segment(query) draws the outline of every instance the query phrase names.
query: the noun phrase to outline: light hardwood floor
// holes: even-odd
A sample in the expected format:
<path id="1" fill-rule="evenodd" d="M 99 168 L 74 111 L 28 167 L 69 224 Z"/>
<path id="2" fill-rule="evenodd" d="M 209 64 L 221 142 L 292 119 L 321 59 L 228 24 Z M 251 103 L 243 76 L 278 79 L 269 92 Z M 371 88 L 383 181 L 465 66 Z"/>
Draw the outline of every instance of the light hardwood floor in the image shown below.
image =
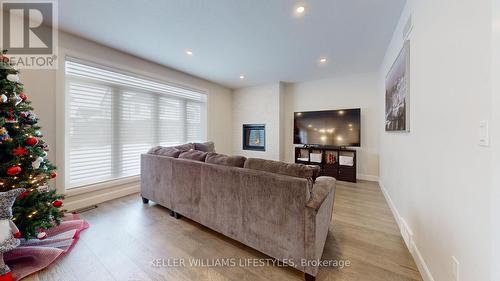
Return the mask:
<path id="1" fill-rule="evenodd" d="M 81 238 L 72 252 L 47 269 L 23 280 L 58 280 L 62 281 L 83 280 L 101 281 L 110 280 L 250 280 L 303 280 L 303 273 L 289 267 L 189 267 L 156 267 L 152 265 L 154 259 L 180 258 L 185 260 L 194 259 L 233 258 L 239 259 L 268 258 L 256 251 L 185 218 L 177 220 L 169 216 L 169 210 L 153 203 L 144 206 L 137 194 L 101 204 L 99 208 L 83 213 L 82 216 L 90 222 L 91 227 L 82 233 Z M 333 267 L 322 267 L 316 280 L 355 281 L 393 281 L 422 280 L 414 262 L 404 243 L 388 206 L 378 185 L 372 182 L 362 182 L 355 184 L 339 183 L 337 187 L 333 218 L 322 259 L 350 260 L 351 265 L 342 269 Z"/>

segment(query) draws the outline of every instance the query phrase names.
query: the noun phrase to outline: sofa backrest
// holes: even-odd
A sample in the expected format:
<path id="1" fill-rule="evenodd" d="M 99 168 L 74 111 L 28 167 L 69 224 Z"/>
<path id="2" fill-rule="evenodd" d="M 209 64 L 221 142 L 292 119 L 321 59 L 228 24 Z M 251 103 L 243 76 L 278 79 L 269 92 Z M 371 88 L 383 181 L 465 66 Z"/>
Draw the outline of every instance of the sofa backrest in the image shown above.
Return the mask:
<path id="1" fill-rule="evenodd" d="M 304 241 L 305 237 L 304 223 L 306 205 L 309 198 L 309 187 L 310 181 L 306 179 L 262 171 L 207 163 L 183 159 L 177 159 L 171 158 L 171 203 L 173 209 L 191 219 L 218 231 L 229 237 L 233 238 L 273 256 L 282 256 L 299 257 L 304 255 L 304 245 L 299 243 L 291 244 L 285 241 Z"/>
<path id="2" fill-rule="evenodd" d="M 264 159 L 254 158 L 248 158 L 245 162 L 244 168 L 263 171 L 296 177 L 300 178 L 313 179 L 313 180 L 318 176 L 319 172 L 319 166 L 312 166 L 300 164 L 288 163 L 283 162 Z"/>
<path id="3" fill-rule="evenodd" d="M 205 161 L 206 163 L 215 164 L 226 166 L 237 167 L 243 168 L 245 162 L 247 158 L 243 156 L 236 156 L 238 155 L 230 156 L 213 152 L 207 154 L 207 156 Z"/>
<path id="4" fill-rule="evenodd" d="M 215 146 L 213 142 L 206 142 L 204 143 L 189 143 L 176 146 L 166 147 L 159 146 L 151 148 L 148 152 L 148 154 L 158 155 L 176 158 L 181 158 L 221 165 L 226 166 L 238 167 L 269 172 L 284 175 L 295 177 L 310 179 L 314 182 L 317 177 L 319 176 L 320 170 L 319 166 L 314 165 L 314 166 L 277 161 L 255 158 L 247 158 L 243 156 L 231 156 L 215 153 Z"/>

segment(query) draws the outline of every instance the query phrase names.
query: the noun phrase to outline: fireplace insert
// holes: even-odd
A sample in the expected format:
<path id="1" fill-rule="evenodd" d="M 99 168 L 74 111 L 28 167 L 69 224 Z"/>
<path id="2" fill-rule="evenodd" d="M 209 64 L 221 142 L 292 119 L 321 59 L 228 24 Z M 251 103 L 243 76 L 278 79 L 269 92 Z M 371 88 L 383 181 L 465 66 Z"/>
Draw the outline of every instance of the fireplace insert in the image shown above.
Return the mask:
<path id="1" fill-rule="evenodd" d="M 265 124 L 243 124 L 243 150 L 265 151 Z"/>

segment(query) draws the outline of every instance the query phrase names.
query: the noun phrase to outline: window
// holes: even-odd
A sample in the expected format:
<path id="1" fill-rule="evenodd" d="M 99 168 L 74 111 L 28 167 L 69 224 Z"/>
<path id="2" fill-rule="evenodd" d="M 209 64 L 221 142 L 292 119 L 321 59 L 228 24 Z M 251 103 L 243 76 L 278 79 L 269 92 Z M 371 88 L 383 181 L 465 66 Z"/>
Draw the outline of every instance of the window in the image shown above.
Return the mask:
<path id="1" fill-rule="evenodd" d="M 69 127 L 69 173 L 67 173 L 69 188 L 73 188 L 105 181 L 138 175 L 140 171 L 140 154 L 145 153 L 150 148 L 157 145 L 167 146 L 205 140 L 206 132 L 206 96 L 204 92 L 173 85 L 160 83 L 101 67 L 97 67 L 68 57 L 65 63 L 67 87 Z"/>

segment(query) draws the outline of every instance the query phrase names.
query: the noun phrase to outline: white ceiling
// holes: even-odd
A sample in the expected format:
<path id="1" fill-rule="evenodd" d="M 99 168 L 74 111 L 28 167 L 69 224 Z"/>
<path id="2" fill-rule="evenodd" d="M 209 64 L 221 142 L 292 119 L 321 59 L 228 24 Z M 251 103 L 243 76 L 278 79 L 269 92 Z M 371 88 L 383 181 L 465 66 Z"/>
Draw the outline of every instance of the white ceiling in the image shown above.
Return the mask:
<path id="1" fill-rule="evenodd" d="M 234 88 L 238 88 L 275 81 L 296 82 L 318 79 L 341 75 L 374 71 L 378 69 L 406 0 L 308 0 L 304 2 L 289 0 L 115 0 L 59 0 L 59 27 L 64 30 L 160 64 Z M 301 18 L 294 15 L 294 7 L 300 3 L 306 4 L 306 11 Z M 328 64 L 319 66 L 318 59 L 323 56 L 328 58 Z M 192 49 L 195 54 L 191 57 L 185 54 L 185 49 Z M 239 78 L 240 74 L 246 75 L 244 81 Z"/>

